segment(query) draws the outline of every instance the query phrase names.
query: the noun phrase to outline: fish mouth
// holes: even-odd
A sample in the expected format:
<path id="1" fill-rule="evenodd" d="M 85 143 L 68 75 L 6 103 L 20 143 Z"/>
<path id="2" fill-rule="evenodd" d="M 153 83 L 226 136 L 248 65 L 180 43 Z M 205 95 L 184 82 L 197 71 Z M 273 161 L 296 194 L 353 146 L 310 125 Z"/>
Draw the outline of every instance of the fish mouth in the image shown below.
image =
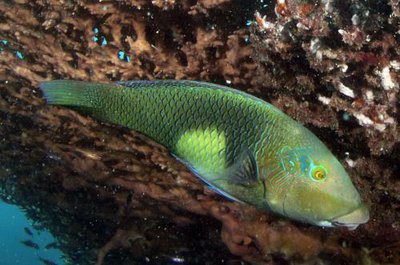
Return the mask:
<path id="1" fill-rule="evenodd" d="M 363 205 L 361 205 L 361 206 L 354 210 L 349 213 L 346 214 L 335 218 L 330 221 L 331 225 L 335 227 L 346 227 L 350 230 L 354 230 L 355 229 L 361 224 L 368 222 L 369 218 L 369 213 L 368 208 Z"/>

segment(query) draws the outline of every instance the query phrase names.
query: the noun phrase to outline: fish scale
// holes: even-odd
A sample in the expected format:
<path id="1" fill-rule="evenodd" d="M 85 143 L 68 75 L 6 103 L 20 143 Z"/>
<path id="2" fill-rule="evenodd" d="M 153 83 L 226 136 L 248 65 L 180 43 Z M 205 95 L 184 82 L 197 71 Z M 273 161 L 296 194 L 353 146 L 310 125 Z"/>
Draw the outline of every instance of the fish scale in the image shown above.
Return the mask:
<path id="1" fill-rule="evenodd" d="M 300 221 L 323 226 L 341 226 L 354 227 L 367 221 L 369 217 L 367 208 L 362 204 L 359 194 L 353 185 L 349 176 L 336 158 L 317 137 L 304 127 L 270 104 L 246 93 L 223 86 L 203 82 L 189 81 L 128 81 L 115 84 L 104 84 L 62 80 L 42 83 L 41 88 L 49 104 L 71 106 L 102 121 L 116 124 L 133 129 L 148 136 L 166 147 L 208 185 L 224 196 L 240 202 L 246 202 L 264 210 L 268 210 Z"/>

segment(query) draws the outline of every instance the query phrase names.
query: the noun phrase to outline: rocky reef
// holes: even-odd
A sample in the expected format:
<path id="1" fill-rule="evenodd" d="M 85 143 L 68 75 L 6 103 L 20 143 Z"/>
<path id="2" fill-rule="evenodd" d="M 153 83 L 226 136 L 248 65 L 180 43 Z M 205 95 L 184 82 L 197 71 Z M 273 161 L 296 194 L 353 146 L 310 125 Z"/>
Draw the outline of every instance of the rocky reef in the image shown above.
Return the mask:
<path id="1" fill-rule="evenodd" d="M 60 249 L 65 253 L 66 264 L 172 264 L 176 263 L 197 264 L 400 264 L 400 141 L 398 124 L 400 53 L 400 3 L 394 0 L 358 1 L 323 0 L 317 1 L 284 1 L 187 0 L 147 1 L 143 0 L 97 1 L 8 0 L 0 2 L 0 183 L 2 200 L 21 205 L 31 219 L 50 230 L 58 238 Z M 309 128 L 325 142 L 346 167 L 371 212 L 371 221 L 354 231 L 343 229 L 324 229 L 301 224 L 228 201 L 210 191 L 165 149 L 147 138 L 132 131 L 102 124 L 66 108 L 46 106 L 36 86 L 42 81 L 53 79 L 74 79 L 107 82 L 138 79 L 193 79 L 228 85 L 246 91 L 270 102 Z"/>

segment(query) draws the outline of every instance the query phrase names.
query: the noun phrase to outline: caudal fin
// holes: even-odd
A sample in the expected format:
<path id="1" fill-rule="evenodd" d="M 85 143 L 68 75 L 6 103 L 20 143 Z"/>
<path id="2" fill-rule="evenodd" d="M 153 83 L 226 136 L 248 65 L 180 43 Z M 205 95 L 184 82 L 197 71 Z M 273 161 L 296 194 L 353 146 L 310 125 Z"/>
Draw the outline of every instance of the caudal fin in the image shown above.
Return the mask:
<path id="1" fill-rule="evenodd" d="M 98 84 L 80 81 L 68 80 L 55 80 L 41 83 L 39 87 L 43 93 L 48 104 L 57 105 L 81 106 L 90 107 L 92 102 L 88 99 L 88 90 L 95 87 L 100 85 Z"/>

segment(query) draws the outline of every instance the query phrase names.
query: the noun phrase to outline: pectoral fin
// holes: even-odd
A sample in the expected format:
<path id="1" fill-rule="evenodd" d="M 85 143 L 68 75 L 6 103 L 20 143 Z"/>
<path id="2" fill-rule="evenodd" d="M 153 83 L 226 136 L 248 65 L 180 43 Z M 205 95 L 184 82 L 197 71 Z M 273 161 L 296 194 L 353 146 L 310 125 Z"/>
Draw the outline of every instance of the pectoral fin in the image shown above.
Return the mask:
<path id="1" fill-rule="evenodd" d="M 253 154 L 249 150 L 245 150 L 239 157 L 237 161 L 232 165 L 226 169 L 226 171 L 222 174 L 226 177 L 222 178 L 234 184 L 246 186 L 250 186 L 259 183 L 259 175 L 257 162 Z"/>
<path id="2" fill-rule="evenodd" d="M 208 186 L 209 189 L 231 200 L 240 203 L 244 203 L 244 202 L 234 197 L 225 191 L 220 188 L 219 188 L 216 186 L 206 178 L 201 175 L 194 167 L 187 162 L 181 159 L 177 156 L 174 154 L 172 154 L 176 159 L 187 166 L 190 170 L 193 173 Z"/>

